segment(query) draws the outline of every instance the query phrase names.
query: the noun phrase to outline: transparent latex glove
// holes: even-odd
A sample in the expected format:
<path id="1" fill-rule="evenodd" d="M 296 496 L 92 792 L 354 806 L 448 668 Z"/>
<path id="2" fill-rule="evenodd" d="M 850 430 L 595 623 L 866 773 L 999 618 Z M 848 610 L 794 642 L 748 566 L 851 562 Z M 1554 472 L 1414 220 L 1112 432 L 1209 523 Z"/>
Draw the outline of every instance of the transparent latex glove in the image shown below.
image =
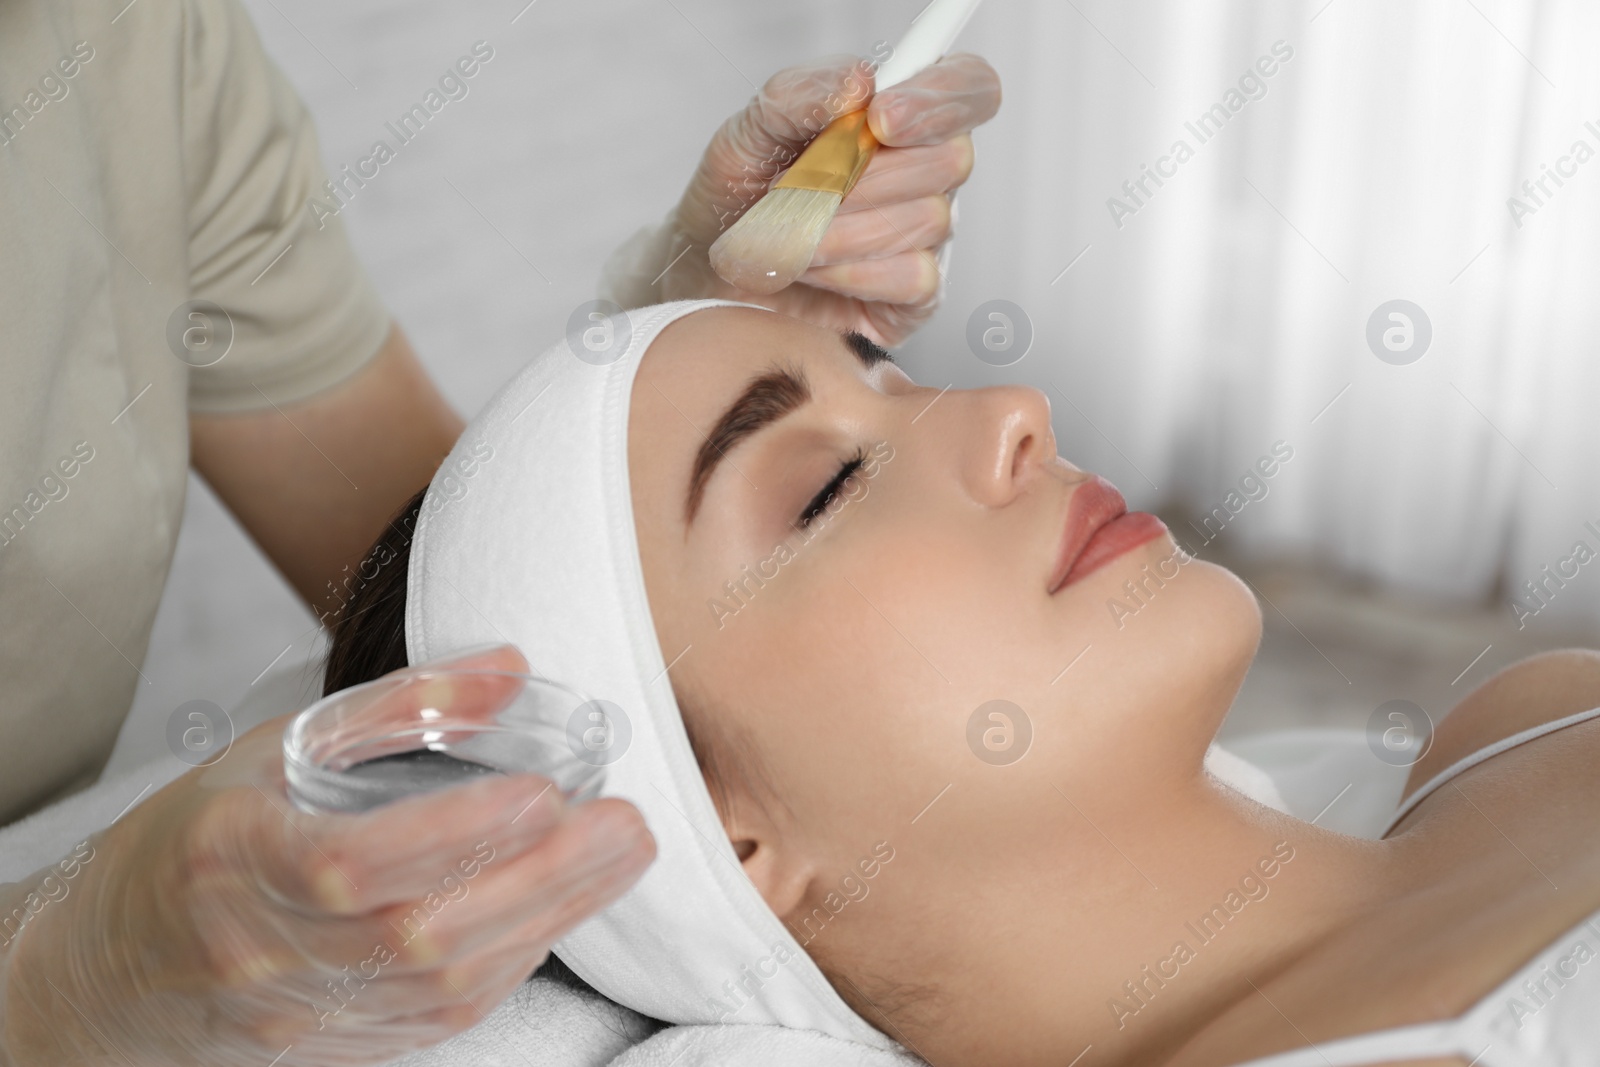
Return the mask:
<path id="1" fill-rule="evenodd" d="M 662 227 L 638 234 L 606 264 L 601 294 L 626 306 L 684 298 L 717 297 L 757 303 L 831 327 L 856 329 L 884 345 L 896 345 L 933 314 L 939 302 L 954 215 L 953 193 L 969 176 L 974 161 L 970 131 L 996 114 L 1001 96 L 998 74 L 981 57 L 955 53 L 875 97 L 872 92 L 872 62 L 849 56 L 831 57 L 781 71 L 769 80 L 742 111 L 727 120 L 713 138 L 678 206 Z M 870 129 L 883 144 L 825 234 L 810 267 L 794 284 L 768 297 L 744 292 L 725 282 L 709 267 L 709 245 L 756 201 L 828 121 L 868 105 Z"/>
<path id="2" fill-rule="evenodd" d="M 0 1063 L 15 1066 L 205 1064 L 209 1067 L 342 1067 L 381 1063 L 432 1045 L 479 1022 L 543 961 L 553 940 L 630 887 L 655 854 L 638 810 L 618 799 L 602 799 L 570 807 L 538 776 L 492 777 L 352 815 L 311 816 L 292 807 L 285 790 L 280 748 L 286 715 L 242 736 L 219 762 L 187 773 L 30 880 L 0 890 Z M 523 658 L 503 648 L 449 664 L 525 671 Z M 488 700 L 465 690 L 450 697 L 457 708 Z"/>

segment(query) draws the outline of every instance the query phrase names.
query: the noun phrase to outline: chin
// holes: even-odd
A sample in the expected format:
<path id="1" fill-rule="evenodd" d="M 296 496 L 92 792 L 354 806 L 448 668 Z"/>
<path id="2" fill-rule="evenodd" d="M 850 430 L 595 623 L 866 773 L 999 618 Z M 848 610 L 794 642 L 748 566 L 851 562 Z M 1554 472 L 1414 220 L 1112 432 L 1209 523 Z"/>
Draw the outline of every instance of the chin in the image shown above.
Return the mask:
<path id="1" fill-rule="evenodd" d="M 1181 599 L 1174 598 L 1173 618 L 1164 622 L 1173 629 L 1166 636 L 1172 651 L 1189 650 L 1192 670 L 1186 681 L 1200 693 L 1210 695 L 1213 720 L 1203 728 L 1207 742 L 1214 737 L 1233 702 L 1257 653 L 1262 631 L 1262 615 L 1256 596 L 1236 574 L 1218 565 L 1196 560 L 1184 566 L 1190 587 Z"/>
<path id="2" fill-rule="evenodd" d="M 1248 586 L 1228 569 L 1184 555 L 1165 536 L 1112 561 L 1083 580 L 1083 589 L 1101 605 L 1093 641 L 1096 666 L 1119 684 L 1124 712 L 1139 716 L 1152 713 L 1165 726 L 1171 726 L 1170 710 L 1186 708 L 1185 718 L 1209 739 L 1215 735 L 1256 653 L 1263 628 L 1258 602 Z"/>
<path id="3" fill-rule="evenodd" d="M 1117 633 L 1130 631 L 1142 617 L 1161 617 L 1201 612 L 1233 636 L 1247 639 L 1252 651 L 1261 631 L 1261 614 L 1255 596 L 1238 576 L 1218 565 L 1197 559 L 1178 547 L 1169 536 L 1161 536 L 1111 561 L 1086 579 L 1104 599 L 1106 620 Z"/>
<path id="4" fill-rule="evenodd" d="M 1258 649 L 1262 632 L 1263 620 L 1260 605 L 1253 591 L 1233 572 L 1217 564 L 1195 561 L 1189 567 L 1197 569 L 1197 585 L 1202 584 L 1206 612 L 1215 629 L 1219 658 L 1231 661 L 1236 665 L 1236 678 L 1231 688 L 1236 690 Z"/>

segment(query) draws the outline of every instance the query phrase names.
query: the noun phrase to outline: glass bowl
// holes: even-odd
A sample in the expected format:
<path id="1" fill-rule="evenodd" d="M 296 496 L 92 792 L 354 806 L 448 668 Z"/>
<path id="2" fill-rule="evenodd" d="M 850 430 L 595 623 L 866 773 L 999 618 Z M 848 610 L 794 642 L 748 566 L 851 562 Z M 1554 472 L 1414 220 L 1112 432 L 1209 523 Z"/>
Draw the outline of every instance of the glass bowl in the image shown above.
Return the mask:
<path id="1" fill-rule="evenodd" d="M 609 703 L 590 700 L 564 685 L 526 674 L 490 670 L 441 668 L 388 676 L 331 694 L 297 715 L 284 734 L 284 762 L 289 796 L 299 809 L 313 813 L 362 812 L 406 796 L 433 791 L 491 774 L 534 773 L 550 779 L 571 803 L 596 797 L 603 783 L 613 731 Z"/>

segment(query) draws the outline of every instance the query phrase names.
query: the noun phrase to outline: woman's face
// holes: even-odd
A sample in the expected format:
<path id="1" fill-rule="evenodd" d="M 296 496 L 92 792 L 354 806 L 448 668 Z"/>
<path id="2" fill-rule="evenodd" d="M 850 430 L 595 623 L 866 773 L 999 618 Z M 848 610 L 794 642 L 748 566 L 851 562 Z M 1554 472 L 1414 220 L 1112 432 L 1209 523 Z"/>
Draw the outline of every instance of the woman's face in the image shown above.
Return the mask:
<path id="1" fill-rule="evenodd" d="M 905 990 L 936 964 L 922 930 L 976 916 L 1016 878 L 1056 878 L 1069 857 L 1073 874 L 1052 888 L 1081 895 L 1086 884 L 1115 888 L 1128 873 L 1091 881 L 1092 865 L 1119 862 L 1110 850 L 1081 848 L 1087 818 L 1099 827 L 1134 814 L 1149 791 L 1200 771 L 1200 761 L 1254 654 L 1261 622 L 1253 597 L 1231 573 L 1181 554 L 1165 530 L 1127 519 L 1093 545 L 1060 587 L 1064 540 L 1080 544 L 1094 518 L 1110 499 L 1092 476 L 1057 457 L 1046 396 L 1023 386 L 944 391 L 916 385 L 893 363 L 858 354 L 839 334 L 761 310 L 722 307 L 680 318 L 650 347 L 633 388 L 630 433 L 632 496 L 648 596 L 673 687 L 692 725 L 736 744 L 748 782 L 734 784 L 724 821 L 753 881 L 819 962 Z M 861 461 L 819 514 L 814 502 L 851 460 Z"/>

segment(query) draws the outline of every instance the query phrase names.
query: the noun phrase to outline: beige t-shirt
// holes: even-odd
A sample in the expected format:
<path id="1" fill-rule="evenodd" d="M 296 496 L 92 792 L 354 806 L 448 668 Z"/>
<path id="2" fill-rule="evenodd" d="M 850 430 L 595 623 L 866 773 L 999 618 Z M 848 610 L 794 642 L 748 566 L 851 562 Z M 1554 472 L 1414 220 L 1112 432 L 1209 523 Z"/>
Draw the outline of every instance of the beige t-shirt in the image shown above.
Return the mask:
<path id="1" fill-rule="evenodd" d="M 390 321 L 334 216 L 318 221 L 306 203 L 326 182 L 310 117 L 285 79 L 266 57 L 245 12 L 230 0 L 6 0 L 0 3 L 0 630 L 0 824 L 94 780 L 106 761 L 135 691 L 182 515 L 188 460 L 187 414 L 268 408 L 305 398 L 353 374 L 381 346 Z M 187 314 L 184 304 L 197 299 L 224 309 Z"/>

